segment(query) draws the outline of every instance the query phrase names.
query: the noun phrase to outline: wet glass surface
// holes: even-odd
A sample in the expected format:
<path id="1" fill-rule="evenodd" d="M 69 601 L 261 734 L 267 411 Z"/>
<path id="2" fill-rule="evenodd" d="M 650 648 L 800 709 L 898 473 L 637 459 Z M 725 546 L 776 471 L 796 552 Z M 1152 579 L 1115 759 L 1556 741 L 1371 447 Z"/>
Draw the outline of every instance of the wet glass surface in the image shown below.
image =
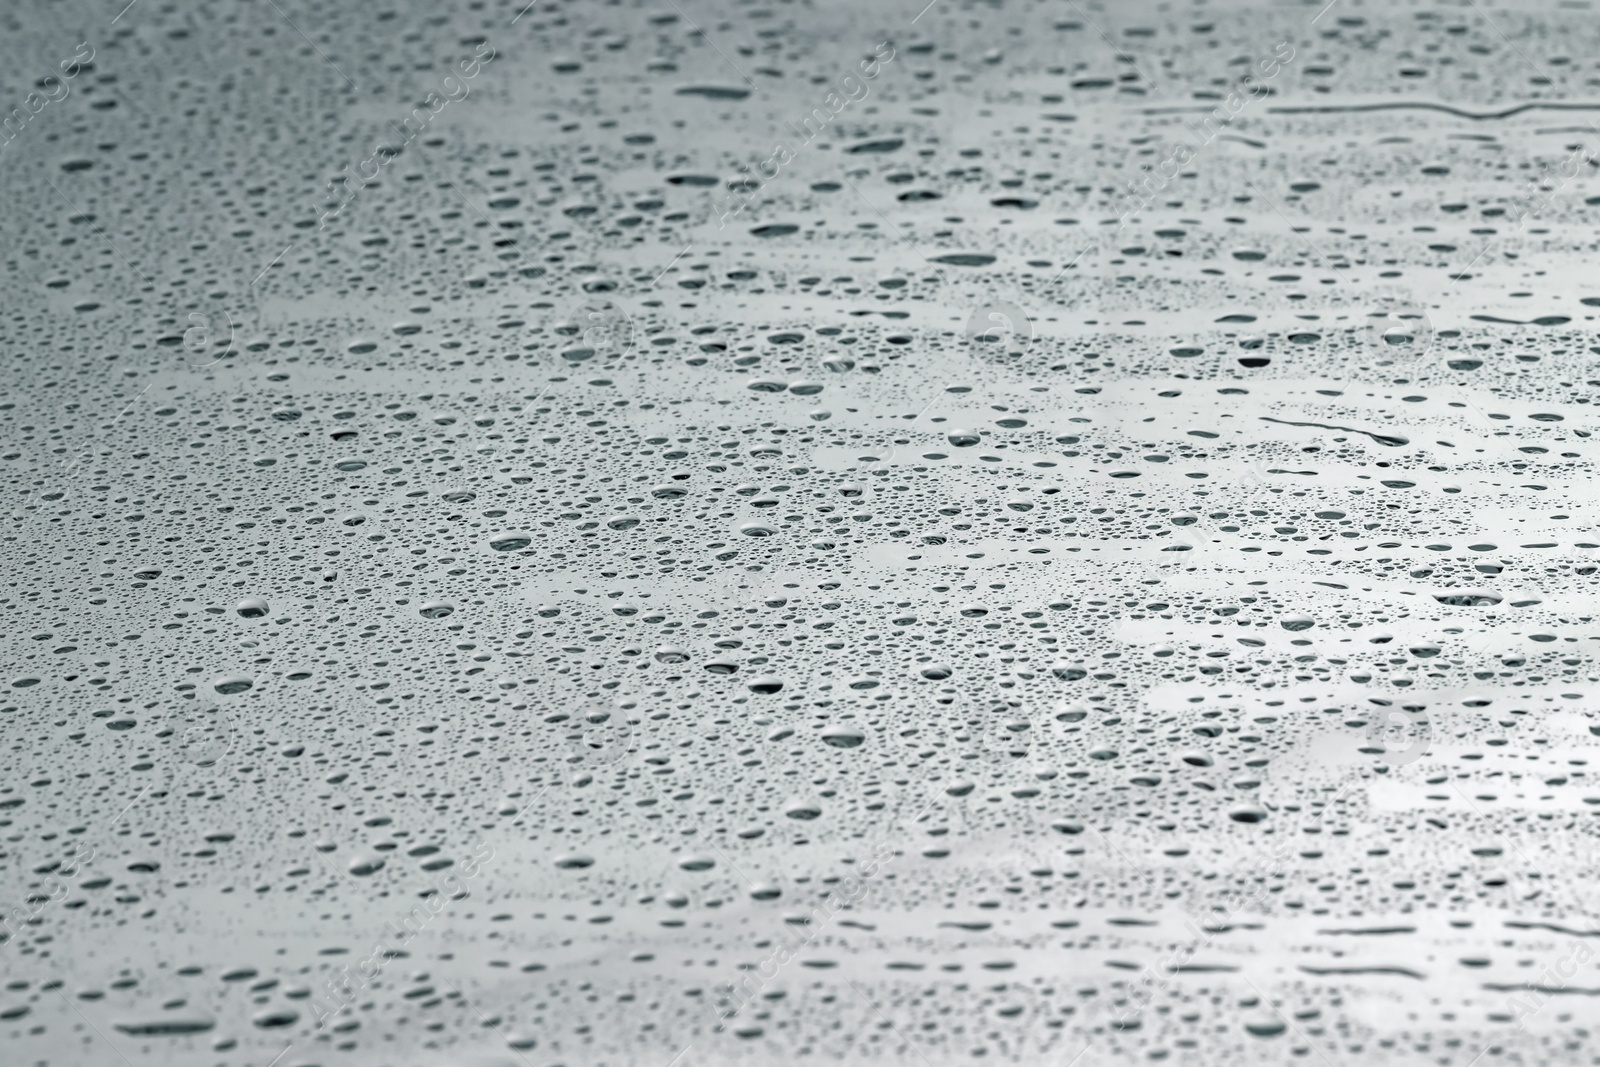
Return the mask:
<path id="1" fill-rule="evenodd" d="M 893 3 L 74 3 L 5 11 L 0 143 L 4 267 L 5 695 L 0 698 L 0 1064 L 684 1067 L 743 1064 L 1545 1064 L 1594 1062 L 1596 773 L 1595 418 L 1597 23 L 1589 4 Z"/>

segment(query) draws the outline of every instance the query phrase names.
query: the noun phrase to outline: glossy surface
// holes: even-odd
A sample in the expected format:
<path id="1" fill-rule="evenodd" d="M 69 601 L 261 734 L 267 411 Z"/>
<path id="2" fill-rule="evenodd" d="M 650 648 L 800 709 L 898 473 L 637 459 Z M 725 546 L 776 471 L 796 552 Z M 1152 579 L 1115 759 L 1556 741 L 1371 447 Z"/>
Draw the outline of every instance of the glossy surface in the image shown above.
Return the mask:
<path id="1" fill-rule="evenodd" d="M 1588 8 L 1432 5 L 726 4 L 173 4 L 144 0 L 123 11 L 41 6 L 5 18 L 4 270 L 5 692 L 0 817 L 0 1061 L 7 1064 L 488 1065 L 1319 1063 L 1592 1063 L 1596 695 L 1594 452 L 1596 28 Z"/>

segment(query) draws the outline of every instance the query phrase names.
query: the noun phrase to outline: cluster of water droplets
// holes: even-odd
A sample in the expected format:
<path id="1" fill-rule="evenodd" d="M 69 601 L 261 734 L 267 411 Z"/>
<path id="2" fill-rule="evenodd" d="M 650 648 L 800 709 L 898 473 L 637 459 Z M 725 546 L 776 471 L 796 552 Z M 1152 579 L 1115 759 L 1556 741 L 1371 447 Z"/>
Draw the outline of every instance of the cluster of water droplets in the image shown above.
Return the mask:
<path id="1" fill-rule="evenodd" d="M 1329 11 L 1192 10 L 643 8 L 473 3 L 454 10 L 138 6 L 88 32 L 96 57 L 0 148 L 12 200 L 4 440 L 8 775 L 0 784 L 0 1046 L 15 1063 L 566 1064 L 1140 1060 L 1555 1063 L 1594 1055 L 1576 995 L 1594 992 L 1586 841 L 1600 792 L 1588 769 L 1596 718 L 1590 456 L 1596 292 L 1583 282 L 1590 203 L 1559 176 L 1583 131 L 1515 108 L 1587 98 L 1596 75 L 1571 12 L 1512 47 L 1480 11 L 1379 12 L 1347 3 Z M 1246 68 L 1290 39 L 1295 57 L 1219 135 L 1213 116 Z M 12 27 L 26 55 L 70 56 L 83 34 L 59 17 Z M 1208 120 L 1215 136 L 1132 212 L 1128 192 Z M 428 106 L 448 70 L 472 92 Z"/>

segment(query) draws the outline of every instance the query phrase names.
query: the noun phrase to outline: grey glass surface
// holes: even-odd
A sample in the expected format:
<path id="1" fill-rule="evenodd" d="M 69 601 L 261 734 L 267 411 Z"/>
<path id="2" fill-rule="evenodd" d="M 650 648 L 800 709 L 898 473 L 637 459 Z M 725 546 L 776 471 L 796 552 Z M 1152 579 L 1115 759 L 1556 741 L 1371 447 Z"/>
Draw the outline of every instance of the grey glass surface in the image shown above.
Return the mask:
<path id="1" fill-rule="evenodd" d="M 785 1064 L 1529 1065 L 1595 1063 L 1597 815 L 1595 433 L 1600 26 L 1590 3 L 730 3 L 62 1 L 0 12 L 5 505 L 0 800 L 0 1065 L 683 1067 Z"/>

